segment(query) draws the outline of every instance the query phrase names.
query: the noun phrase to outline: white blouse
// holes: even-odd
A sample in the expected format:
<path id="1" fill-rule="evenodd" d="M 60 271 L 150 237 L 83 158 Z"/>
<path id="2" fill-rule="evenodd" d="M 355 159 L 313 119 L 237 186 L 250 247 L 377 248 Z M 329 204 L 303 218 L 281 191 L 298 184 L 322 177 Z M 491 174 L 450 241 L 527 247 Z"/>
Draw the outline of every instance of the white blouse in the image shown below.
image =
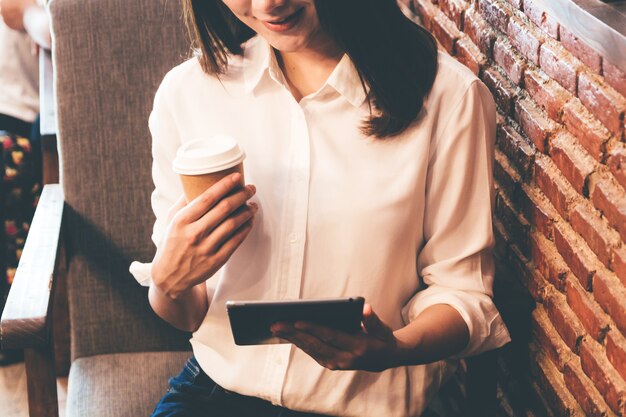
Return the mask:
<path id="1" fill-rule="evenodd" d="M 244 165 L 246 182 L 257 186 L 256 202 L 260 205 L 252 232 L 226 265 L 206 282 L 210 310 L 190 341 L 201 368 L 222 387 L 240 394 L 259 397 L 290 409 L 341 416 L 378 417 L 418 416 L 456 365 L 455 360 L 391 369 L 379 373 L 327 370 L 291 344 L 250 346 L 235 346 L 225 307 L 226 300 L 268 300 L 363 296 L 386 323 L 396 330 L 416 318 L 424 309 L 435 304 L 449 304 L 461 314 L 470 329 L 470 343 L 459 356 L 472 355 L 507 344 L 510 336 L 491 298 L 494 269 L 491 251 L 494 241 L 491 222 L 493 194 L 492 171 L 495 131 L 495 107 L 489 91 L 469 70 L 445 54 L 439 53 L 439 72 L 420 119 L 398 137 L 380 140 L 363 135 L 359 128 L 370 112 L 353 62 L 345 55 L 323 86 L 316 92 L 297 102 L 289 91 L 270 46 L 258 36 L 246 44 L 244 57 L 233 57 L 227 75 L 220 80 L 204 73 L 195 58 L 169 71 L 158 90 L 149 123 L 153 138 L 153 174 L 155 189 L 151 200 L 156 217 L 153 240 L 157 246 L 163 236 L 168 209 L 182 195 L 182 187 L 171 167 L 177 148 L 187 141 L 225 133 L 237 139 L 247 154 Z M 131 271 L 143 285 L 149 284 L 149 264 L 132 264 Z"/>

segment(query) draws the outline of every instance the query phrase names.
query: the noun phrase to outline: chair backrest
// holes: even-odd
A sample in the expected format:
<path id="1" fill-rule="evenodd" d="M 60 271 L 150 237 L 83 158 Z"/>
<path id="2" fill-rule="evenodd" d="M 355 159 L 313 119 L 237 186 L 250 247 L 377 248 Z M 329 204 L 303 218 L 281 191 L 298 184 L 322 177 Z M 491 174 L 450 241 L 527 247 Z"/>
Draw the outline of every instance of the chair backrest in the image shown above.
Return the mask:
<path id="1" fill-rule="evenodd" d="M 132 260 L 150 261 L 155 251 L 150 238 L 154 218 L 150 206 L 150 193 L 153 187 L 150 174 L 151 166 L 150 137 L 147 122 L 156 89 L 167 71 L 190 56 L 190 47 L 183 23 L 180 1 L 174 0 L 51 0 L 50 5 L 54 47 L 54 64 L 58 119 L 58 134 L 62 184 L 66 202 L 64 224 L 68 262 L 68 290 L 73 358 L 106 353 L 189 349 L 188 334 L 176 331 L 156 316 L 149 307 L 146 289 L 139 286 L 127 270 Z"/>

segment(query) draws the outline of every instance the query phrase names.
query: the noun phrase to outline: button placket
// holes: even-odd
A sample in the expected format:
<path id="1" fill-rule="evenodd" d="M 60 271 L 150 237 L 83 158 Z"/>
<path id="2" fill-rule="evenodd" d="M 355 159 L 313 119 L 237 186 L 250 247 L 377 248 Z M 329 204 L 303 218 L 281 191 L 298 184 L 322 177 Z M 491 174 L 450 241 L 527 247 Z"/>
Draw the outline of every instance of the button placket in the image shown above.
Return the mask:
<path id="1" fill-rule="evenodd" d="M 284 257 L 284 266 L 280 280 L 280 287 L 279 299 L 298 299 L 300 295 L 304 260 L 304 253 L 306 234 L 306 226 L 308 211 L 310 151 L 308 127 L 303 109 L 294 102 L 292 124 L 293 147 L 291 156 L 289 189 L 287 195 L 289 207 L 289 212 L 286 219 L 283 239 Z M 284 382 L 289 364 L 291 345 L 281 345 L 272 350 L 272 362 L 274 369 L 272 381 L 276 383 L 273 388 L 273 401 L 278 404 L 281 400 Z"/>
<path id="2" fill-rule="evenodd" d="M 302 280 L 302 272 L 306 232 L 306 226 L 308 215 L 308 209 L 310 161 L 310 152 L 309 131 L 306 116 L 306 109 L 307 101 L 295 107 L 294 139 L 296 143 L 294 158 L 294 179 L 291 183 L 291 191 L 294 198 L 294 210 L 293 221 L 289 236 L 289 241 L 291 249 L 288 286 L 286 296 L 293 299 L 299 299 Z"/>
<path id="3" fill-rule="evenodd" d="M 290 145 L 289 156 L 288 188 L 285 194 L 286 209 L 282 225 L 281 252 L 279 256 L 281 266 L 276 278 L 276 299 L 299 299 L 301 285 L 308 205 L 308 179 L 310 162 L 309 132 L 303 109 L 292 99 L 291 114 L 291 129 L 293 141 Z M 267 394 L 269 400 L 276 404 L 280 404 L 284 382 L 289 364 L 291 345 L 274 345 L 269 348 L 266 366 Z"/>

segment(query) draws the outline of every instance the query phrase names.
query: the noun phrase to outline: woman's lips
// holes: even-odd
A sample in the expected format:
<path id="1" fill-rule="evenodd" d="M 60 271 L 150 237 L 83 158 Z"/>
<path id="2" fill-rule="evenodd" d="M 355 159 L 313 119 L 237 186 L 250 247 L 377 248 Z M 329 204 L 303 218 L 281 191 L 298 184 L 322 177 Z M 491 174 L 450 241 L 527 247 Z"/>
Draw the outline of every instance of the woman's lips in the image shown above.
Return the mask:
<path id="1" fill-rule="evenodd" d="M 299 9 L 299 10 L 283 19 L 272 21 L 274 22 L 263 21 L 263 24 L 270 30 L 276 32 L 283 32 L 287 31 L 291 29 L 298 24 L 304 8 Z"/>

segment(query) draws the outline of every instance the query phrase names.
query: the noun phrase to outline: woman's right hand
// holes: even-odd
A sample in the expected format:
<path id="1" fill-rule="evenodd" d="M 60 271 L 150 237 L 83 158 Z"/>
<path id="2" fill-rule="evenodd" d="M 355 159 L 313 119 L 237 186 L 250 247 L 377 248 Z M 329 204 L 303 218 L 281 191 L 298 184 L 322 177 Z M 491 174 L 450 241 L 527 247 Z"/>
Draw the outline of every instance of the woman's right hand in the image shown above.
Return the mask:
<path id="1" fill-rule="evenodd" d="M 253 218 L 258 208 L 256 203 L 246 203 L 256 192 L 255 186 L 248 185 L 235 191 L 240 186 L 241 174 L 236 173 L 225 177 L 189 203 L 185 205 L 183 200 L 178 202 L 170 212 L 170 219 L 165 235 L 157 249 L 152 265 L 152 277 L 154 285 L 169 298 L 176 299 L 182 294 L 213 276 L 225 263 L 245 239 L 251 230 Z"/>

